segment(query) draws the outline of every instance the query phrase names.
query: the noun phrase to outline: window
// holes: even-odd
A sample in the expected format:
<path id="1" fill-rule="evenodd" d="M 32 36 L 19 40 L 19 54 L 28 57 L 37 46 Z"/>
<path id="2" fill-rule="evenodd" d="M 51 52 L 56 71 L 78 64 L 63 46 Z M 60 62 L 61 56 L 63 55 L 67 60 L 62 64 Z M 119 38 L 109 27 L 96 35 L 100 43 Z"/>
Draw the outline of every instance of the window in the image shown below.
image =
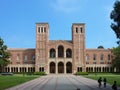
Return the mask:
<path id="1" fill-rule="evenodd" d="M 28 58 L 28 56 L 26 54 L 24 57 L 24 61 L 27 62 Z"/>
<path id="2" fill-rule="evenodd" d="M 35 60 L 35 56 L 33 54 L 32 58 L 33 62 Z"/>
<path id="3" fill-rule="evenodd" d="M 55 49 L 51 49 L 50 52 L 50 58 L 55 58 L 55 52 L 56 54 Z"/>
<path id="4" fill-rule="evenodd" d="M 78 33 L 78 28 L 76 26 L 76 33 Z"/>
<path id="5" fill-rule="evenodd" d="M 80 30 L 82 34 L 83 32 L 83 28 L 81 26 Z"/>
<path id="6" fill-rule="evenodd" d="M 104 55 L 102 53 L 100 56 L 100 60 L 103 60 L 104 59 Z"/>
<path id="7" fill-rule="evenodd" d="M 41 27 L 41 31 L 43 34 L 43 27 Z"/>
<path id="8" fill-rule="evenodd" d="M 40 34 L 40 27 L 38 27 L 38 31 Z"/>
<path id="9" fill-rule="evenodd" d="M 66 52 L 66 56 L 67 58 L 71 58 L 72 56 L 72 50 L 71 49 L 67 49 Z"/>
<path id="10" fill-rule="evenodd" d="M 111 58 L 110 54 L 108 54 L 108 60 L 112 59 Z"/>
<path id="11" fill-rule="evenodd" d="M 90 60 L 89 59 L 89 55 L 87 53 L 86 57 L 86 61 Z"/>
<path id="12" fill-rule="evenodd" d="M 46 27 L 44 27 L 44 32 L 46 32 Z"/>
<path id="13" fill-rule="evenodd" d="M 58 48 L 58 56 L 59 58 L 63 58 L 64 56 L 64 47 L 60 45 Z"/>
<path id="14" fill-rule="evenodd" d="M 93 54 L 93 60 L 96 60 L 96 54 Z"/>
<path id="15" fill-rule="evenodd" d="M 21 55 L 17 54 L 17 58 L 16 58 L 18 62 L 20 60 L 20 56 Z"/>

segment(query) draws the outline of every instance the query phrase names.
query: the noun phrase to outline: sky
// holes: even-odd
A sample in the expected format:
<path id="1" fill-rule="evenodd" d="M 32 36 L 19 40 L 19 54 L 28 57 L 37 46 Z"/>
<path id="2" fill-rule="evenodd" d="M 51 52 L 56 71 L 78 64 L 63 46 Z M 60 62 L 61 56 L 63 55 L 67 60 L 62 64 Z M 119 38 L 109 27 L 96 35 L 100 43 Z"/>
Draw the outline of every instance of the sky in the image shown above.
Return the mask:
<path id="1" fill-rule="evenodd" d="M 115 34 L 111 28 L 110 27 L 112 21 L 110 18 L 110 12 L 112 11 L 114 3 L 117 0 L 0 0 L 0 37 L 4 40 L 4 44 L 5 44 L 10 48 L 35 48 L 36 44 L 36 23 L 41 22 L 48 22 L 49 24 L 49 40 L 70 40 L 72 39 L 72 35 L 71 30 L 72 23 L 85 23 L 86 47 L 87 48 L 96 48 L 101 45 L 105 48 L 111 48 L 117 46 L 116 42 L 117 40 Z"/>

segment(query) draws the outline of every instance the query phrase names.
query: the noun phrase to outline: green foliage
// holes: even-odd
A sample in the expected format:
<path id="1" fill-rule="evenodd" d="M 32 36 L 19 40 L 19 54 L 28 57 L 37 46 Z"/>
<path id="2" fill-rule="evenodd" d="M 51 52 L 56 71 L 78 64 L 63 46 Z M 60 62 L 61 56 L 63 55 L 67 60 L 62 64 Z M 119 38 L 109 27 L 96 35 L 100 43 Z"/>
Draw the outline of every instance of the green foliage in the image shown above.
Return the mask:
<path id="1" fill-rule="evenodd" d="M 114 55 L 113 62 L 113 67 L 116 67 L 117 68 L 117 72 L 120 72 L 120 68 L 119 70 L 120 66 L 120 46 L 117 47 L 112 49 L 113 55 Z"/>
<path id="2" fill-rule="evenodd" d="M 88 72 L 76 72 L 76 75 L 88 75 Z"/>
<path id="3" fill-rule="evenodd" d="M 9 58 L 11 54 L 7 51 L 7 47 L 8 46 L 4 45 L 4 41 L 0 38 L 0 72 L 5 72 L 3 70 L 5 69 L 2 69 L 10 63 L 11 62 L 7 59 Z"/>
<path id="4" fill-rule="evenodd" d="M 111 23 L 111 27 L 115 33 L 117 38 L 118 39 L 117 44 L 120 45 L 120 1 L 116 0 L 114 4 L 114 7 L 112 8 L 114 8 L 111 12 L 110 17 L 114 22 L 115 23 Z"/>
<path id="5" fill-rule="evenodd" d="M 46 73 L 44 72 L 34 72 L 34 75 L 46 75 Z"/>

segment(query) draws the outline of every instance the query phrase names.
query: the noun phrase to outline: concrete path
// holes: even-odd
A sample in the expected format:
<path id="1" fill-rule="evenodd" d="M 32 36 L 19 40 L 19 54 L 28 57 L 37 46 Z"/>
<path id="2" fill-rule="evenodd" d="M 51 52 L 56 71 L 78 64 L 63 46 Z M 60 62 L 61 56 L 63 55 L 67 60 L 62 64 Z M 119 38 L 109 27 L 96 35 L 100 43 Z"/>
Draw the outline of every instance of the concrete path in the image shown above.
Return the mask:
<path id="1" fill-rule="evenodd" d="M 77 90 L 77 88 L 80 88 L 80 90 L 112 90 L 110 85 L 106 85 L 108 86 L 105 88 L 103 86 L 100 88 L 98 88 L 98 84 L 97 81 L 91 79 L 85 78 L 81 76 L 67 75 L 46 75 L 48 76 L 44 76 L 33 80 L 17 86 L 7 89 L 8 90 Z"/>

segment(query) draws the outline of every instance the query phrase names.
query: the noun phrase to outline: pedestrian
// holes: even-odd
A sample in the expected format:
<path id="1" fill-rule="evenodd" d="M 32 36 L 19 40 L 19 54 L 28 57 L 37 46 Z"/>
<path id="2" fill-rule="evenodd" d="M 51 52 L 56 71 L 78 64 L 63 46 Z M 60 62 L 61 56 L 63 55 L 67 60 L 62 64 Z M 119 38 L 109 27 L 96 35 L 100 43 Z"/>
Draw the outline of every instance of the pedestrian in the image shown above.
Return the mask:
<path id="1" fill-rule="evenodd" d="M 102 80 L 101 76 L 98 80 L 98 87 L 100 88 L 102 84 Z"/>
<path id="2" fill-rule="evenodd" d="M 105 77 L 103 80 L 104 84 L 104 88 L 106 88 L 106 83 L 107 81 Z"/>
<path id="3" fill-rule="evenodd" d="M 114 90 L 117 90 L 117 81 L 114 81 L 114 85 L 113 83 L 112 88 Z"/>

